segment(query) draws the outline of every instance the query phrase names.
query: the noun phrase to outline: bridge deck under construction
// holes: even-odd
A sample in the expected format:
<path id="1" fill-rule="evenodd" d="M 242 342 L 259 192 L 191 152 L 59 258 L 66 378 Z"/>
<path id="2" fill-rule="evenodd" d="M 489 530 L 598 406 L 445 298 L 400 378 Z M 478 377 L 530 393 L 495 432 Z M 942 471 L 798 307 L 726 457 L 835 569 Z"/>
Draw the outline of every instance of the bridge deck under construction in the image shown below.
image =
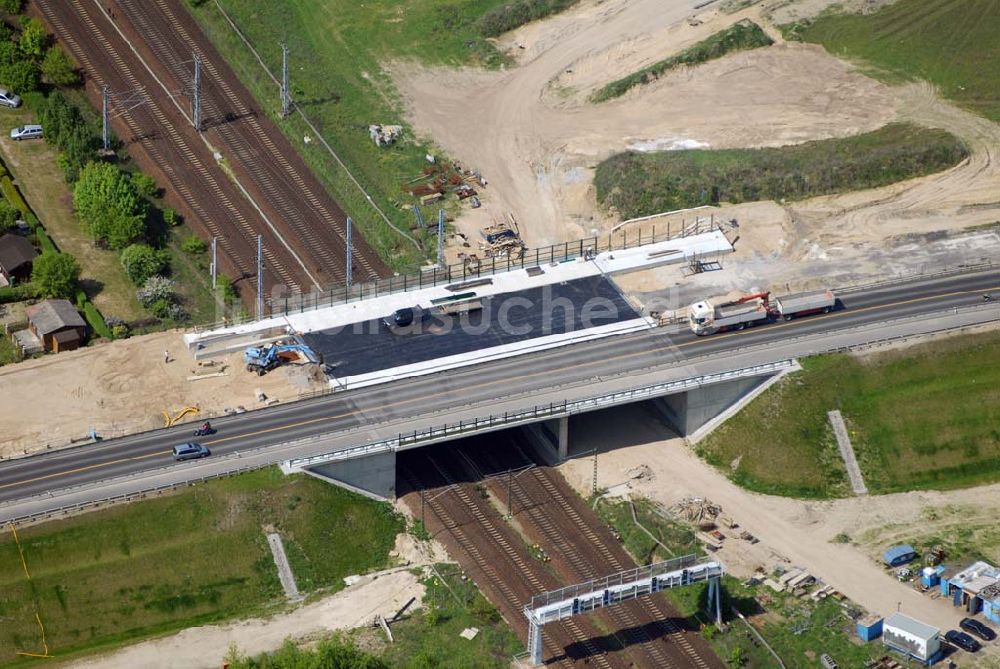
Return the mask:
<path id="1" fill-rule="evenodd" d="M 339 328 L 304 334 L 303 338 L 309 346 L 322 355 L 336 377 L 350 377 L 515 344 L 550 335 L 564 335 L 637 319 L 639 315 L 609 278 L 599 275 L 478 299 L 473 289 L 464 299 L 466 305 L 476 305 L 470 310 L 462 310 L 461 302 L 454 302 L 457 313 L 445 313 L 432 307 L 416 314 L 412 325 L 400 328 L 390 327 L 381 319 L 374 319 Z"/>

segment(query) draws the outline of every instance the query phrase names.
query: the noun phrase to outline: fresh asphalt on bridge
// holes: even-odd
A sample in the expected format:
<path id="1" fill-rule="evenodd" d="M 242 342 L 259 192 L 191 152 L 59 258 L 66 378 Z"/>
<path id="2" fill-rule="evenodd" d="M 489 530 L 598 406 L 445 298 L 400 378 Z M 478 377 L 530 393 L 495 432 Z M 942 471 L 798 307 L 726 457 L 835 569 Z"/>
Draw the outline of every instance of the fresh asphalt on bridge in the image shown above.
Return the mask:
<path id="1" fill-rule="evenodd" d="M 268 446 L 278 448 L 289 441 L 367 425 L 382 424 L 515 395 L 523 395 L 560 386 L 585 384 L 596 378 L 664 366 L 674 366 L 710 355 L 717 357 L 750 346 L 864 326 L 883 328 L 879 335 L 892 336 L 892 327 L 885 320 L 934 313 L 982 303 L 984 293 L 995 292 L 1000 311 L 1000 269 L 838 292 L 842 307 L 830 313 L 699 338 L 686 329 L 679 332 L 664 328 L 588 341 L 542 352 L 315 398 L 213 420 L 217 434 L 198 440 L 212 449 L 213 457 Z M 0 503 L 172 465 L 171 447 L 192 439 L 192 424 L 0 462 Z M 190 462 L 173 465 L 177 467 L 191 466 Z"/>

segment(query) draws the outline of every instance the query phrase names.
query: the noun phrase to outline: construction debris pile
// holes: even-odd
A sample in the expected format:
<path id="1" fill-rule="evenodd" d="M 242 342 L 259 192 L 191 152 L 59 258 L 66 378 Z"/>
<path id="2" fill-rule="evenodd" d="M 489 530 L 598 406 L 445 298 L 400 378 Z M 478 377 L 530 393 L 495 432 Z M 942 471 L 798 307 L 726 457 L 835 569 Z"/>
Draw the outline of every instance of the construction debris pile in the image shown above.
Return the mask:
<path id="1" fill-rule="evenodd" d="M 494 224 L 481 230 L 484 240 L 478 244 L 485 257 L 508 258 L 515 260 L 520 260 L 526 252 L 526 246 L 520 236 L 515 218 L 508 212 L 509 223 L 494 221 Z"/>
<path id="2" fill-rule="evenodd" d="M 392 145 L 401 134 L 403 129 L 401 125 L 391 125 L 373 124 L 368 126 L 369 134 L 377 147 Z"/>
<path id="3" fill-rule="evenodd" d="M 484 187 L 486 182 L 478 171 L 464 169 L 457 163 L 439 163 L 435 162 L 424 166 L 421 175 L 402 184 L 402 189 L 418 199 L 420 205 L 424 205 L 441 200 L 448 194 L 452 194 L 459 200 L 469 199 L 474 208 L 479 206 L 478 194 L 474 186 Z"/>
<path id="4" fill-rule="evenodd" d="M 722 507 L 704 498 L 696 497 L 689 497 L 681 500 L 668 509 L 669 513 L 696 526 L 707 525 L 709 530 L 716 526 L 716 520 L 722 513 Z"/>

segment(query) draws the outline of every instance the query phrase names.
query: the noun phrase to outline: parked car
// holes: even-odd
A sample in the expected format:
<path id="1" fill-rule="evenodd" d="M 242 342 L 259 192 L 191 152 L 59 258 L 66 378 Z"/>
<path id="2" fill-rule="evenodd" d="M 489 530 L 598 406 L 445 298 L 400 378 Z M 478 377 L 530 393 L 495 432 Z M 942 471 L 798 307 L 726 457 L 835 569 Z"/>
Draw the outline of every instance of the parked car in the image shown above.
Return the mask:
<path id="1" fill-rule="evenodd" d="M 0 105 L 12 108 L 18 108 L 21 104 L 21 98 L 16 94 L 4 88 L 0 88 Z"/>
<path id="2" fill-rule="evenodd" d="M 976 636 L 985 641 L 991 641 L 995 639 L 997 635 L 993 629 L 985 624 L 975 619 L 969 618 L 963 618 L 960 623 L 960 627 L 964 630 Z"/>
<path id="3" fill-rule="evenodd" d="M 952 644 L 968 652 L 973 653 L 979 650 L 982 646 L 977 641 L 967 634 L 956 630 L 949 630 L 945 635 L 946 640 Z"/>
<path id="4" fill-rule="evenodd" d="M 821 666 L 825 669 L 839 669 L 838 664 L 832 659 L 830 655 L 826 654 L 822 654 L 820 657 Z"/>
<path id="5" fill-rule="evenodd" d="M 173 447 L 173 455 L 176 461 L 181 461 L 191 459 L 196 459 L 209 456 L 211 454 L 210 450 L 206 447 L 196 443 L 189 442 Z"/>
<path id="6" fill-rule="evenodd" d="M 25 139 L 43 138 L 43 130 L 41 125 L 33 124 L 16 127 L 10 131 L 10 137 L 12 140 L 19 141 Z"/>

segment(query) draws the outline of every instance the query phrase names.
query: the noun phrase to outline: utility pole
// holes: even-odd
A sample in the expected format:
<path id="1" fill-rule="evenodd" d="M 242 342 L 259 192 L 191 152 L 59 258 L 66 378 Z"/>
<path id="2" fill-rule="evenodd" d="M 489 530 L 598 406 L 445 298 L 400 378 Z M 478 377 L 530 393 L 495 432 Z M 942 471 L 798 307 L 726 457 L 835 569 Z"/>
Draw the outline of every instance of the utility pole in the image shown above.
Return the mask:
<path id="1" fill-rule="evenodd" d="M 281 88 L 282 118 L 287 118 L 290 112 L 291 101 L 290 96 L 289 63 L 289 50 L 286 44 L 282 44 L 282 81 Z"/>
<path id="2" fill-rule="evenodd" d="M 437 231 L 438 238 L 437 255 L 437 262 L 440 268 L 444 268 L 444 255 L 443 250 L 444 234 L 445 214 L 443 209 L 439 209 Z"/>
<path id="3" fill-rule="evenodd" d="M 352 219 L 348 216 L 346 224 L 346 287 L 350 288 L 352 284 Z"/>
<path id="4" fill-rule="evenodd" d="M 110 96 L 108 87 L 105 85 L 102 90 L 102 144 L 104 151 L 110 150 L 110 137 L 109 133 L 110 119 Z"/>
<path id="5" fill-rule="evenodd" d="M 598 450 L 597 448 L 594 449 L 593 464 L 593 471 L 592 492 L 592 496 L 596 497 L 598 490 L 597 478 L 598 476 Z"/>
<path id="6" fill-rule="evenodd" d="M 262 279 L 263 267 L 262 242 L 262 236 L 258 234 L 257 239 L 257 300 L 256 311 L 257 319 L 260 320 L 263 318 L 263 283 Z"/>
<path id="7" fill-rule="evenodd" d="M 512 519 L 513 515 L 512 508 L 512 489 L 513 469 L 509 469 L 508 472 L 507 498 L 508 504 L 508 518 Z"/>
<path id="8" fill-rule="evenodd" d="M 202 129 L 201 112 L 201 60 L 196 52 L 194 55 L 194 79 L 192 109 L 192 119 L 194 127 L 200 133 Z"/>
<path id="9" fill-rule="evenodd" d="M 217 283 L 217 237 L 213 236 L 211 246 L 211 262 L 210 266 L 211 272 L 212 285 L 213 291 L 216 287 Z"/>

